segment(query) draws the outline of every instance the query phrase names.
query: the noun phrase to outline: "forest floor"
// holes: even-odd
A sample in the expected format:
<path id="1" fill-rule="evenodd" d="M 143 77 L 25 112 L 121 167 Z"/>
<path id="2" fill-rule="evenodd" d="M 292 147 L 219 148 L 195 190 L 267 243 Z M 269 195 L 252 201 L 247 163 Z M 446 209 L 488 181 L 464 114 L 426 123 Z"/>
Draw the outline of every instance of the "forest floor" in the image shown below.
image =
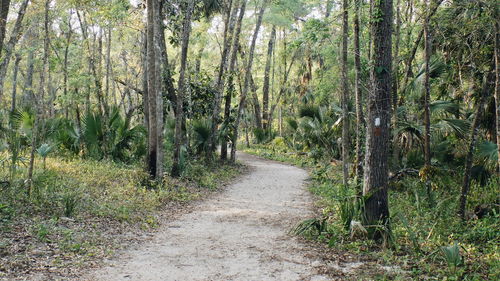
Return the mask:
<path id="1" fill-rule="evenodd" d="M 250 173 L 228 187 L 226 191 L 207 200 L 202 201 L 189 212 L 162 226 L 160 231 L 148 242 L 136 245 L 116 254 L 114 259 L 108 260 L 102 268 L 89 270 L 79 279 L 84 280 L 323 280 L 356 279 L 360 276 L 355 272 L 361 270 L 367 274 L 384 271 L 381 267 L 371 261 L 362 261 L 351 256 L 333 255 L 321 245 L 303 241 L 289 234 L 293 226 L 305 219 L 314 216 L 313 201 L 304 184 L 308 177 L 307 172 L 299 168 L 241 153 L 238 159 L 250 167 Z"/>

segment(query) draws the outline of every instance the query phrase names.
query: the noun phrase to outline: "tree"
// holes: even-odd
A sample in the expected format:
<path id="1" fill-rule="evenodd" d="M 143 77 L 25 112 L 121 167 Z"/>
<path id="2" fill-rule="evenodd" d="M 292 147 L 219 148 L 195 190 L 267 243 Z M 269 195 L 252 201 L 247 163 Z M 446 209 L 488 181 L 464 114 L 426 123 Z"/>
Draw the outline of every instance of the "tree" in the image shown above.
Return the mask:
<path id="1" fill-rule="evenodd" d="M 7 22 L 8 15 L 10 7 L 10 0 L 0 0 L 0 57 L 3 49 L 3 44 L 5 37 Z"/>
<path id="2" fill-rule="evenodd" d="M 486 98 L 487 93 L 489 89 L 489 81 L 491 81 L 492 75 L 486 74 L 485 73 L 485 77 L 482 88 L 480 92 L 479 100 L 476 106 L 473 122 L 470 129 L 469 138 L 468 148 L 464 168 L 464 172 L 462 188 L 460 197 L 459 208 L 458 212 L 463 221 L 466 219 L 466 211 L 467 197 L 470 189 L 471 181 L 471 176 L 474 152 L 479 135 L 479 129 L 481 117 L 483 113 L 483 109 Z"/>
<path id="3" fill-rule="evenodd" d="M 389 226 L 388 189 L 388 161 L 389 139 L 389 126 L 391 118 L 391 109 L 392 35 L 392 0 L 372 0 L 373 11 L 371 24 L 373 40 L 373 65 L 370 72 L 372 86 L 368 98 L 367 113 L 366 149 L 363 194 L 365 198 L 364 207 L 363 223 L 371 229 L 372 237 L 376 239 L 383 238 L 385 232 Z M 377 225 L 382 225 L 384 229 L 372 227 Z"/>
<path id="4" fill-rule="evenodd" d="M 498 7 L 495 7 L 494 15 L 496 19 L 495 24 L 495 41 L 494 45 L 495 65 L 495 94 L 496 108 L 495 112 L 496 120 L 496 135 L 498 164 L 497 165 L 497 172 L 500 176 L 500 21 L 498 18 Z"/>
<path id="5" fill-rule="evenodd" d="M 183 122 L 183 110 L 184 92 L 186 88 L 186 83 L 185 79 L 187 64 L 187 55 L 189 44 L 189 40 L 191 29 L 191 18 L 194 6 L 194 0 L 189 0 L 185 12 L 182 29 L 181 44 L 181 62 L 179 74 L 178 87 L 176 102 L 175 136 L 174 153 L 171 175 L 174 177 L 180 176 L 181 172 L 180 160 L 183 137 L 183 130 L 182 126 Z"/>
<path id="6" fill-rule="evenodd" d="M 234 125 L 234 130 L 232 138 L 231 157 L 231 161 L 234 162 L 236 161 L 236 152 L 237 148 L 236 145 L 238 137 L 238 128 L 242 115 L 245 104 L 250 82 L 254 56 L 256 43 L 259 32 L 261 26 L 264 13 L 268 0 L 264 0 L 257 17 L 257 21 L 253 35 L 248 57 L 248 60 L 246 64 L 246 69 L 244 83 L 241 95 L 236 118 Z"/>
<path id="7" fill-rule="evenodd" d="M 224 122 L 226 122 L 226 126 L 229 123 L 232 97 L 235 88 L 234 81 L 235 74 L 236 68 L 236 64 L 237 56 L 239 52 L 240 43 L 240 36 L 242 28 L 242 23 L 246 9 L 246 5 L 247 1 L 243 0 L 240 7 L 239 12 L 238 18 L 236 26 L 234 33 L 233 40 L 231 48 L 231 57 L 230 57 L 228 85 L 226 92 L 225 98 L 224 115 Z M 227 160 L 227 141 L 225 137 L 221 141 L 221 160 Z"/>
<path id="8" fill-rule="evenodd" d="M 266 62 L 264 75 L 263 92 L 263 106 L 262 111 L 263 129 L 267 131 L 271 124 L 269 124 L 270 117 L 269 114 L 269 99 L 270 79 L 271 61 L 272 63 L 273 50 L 276 38 L 276 27 L 274 24 L 271 29 L 270 39 L 268 45 Z"/>
<path id="9" fill-rule="evenodd" d="M 158 151 L 162 145 L 159 134 L 159 131 L 162 126 L 158 122 L 158 108 L 157 103 L 159 92 L 157 87 L 156 72 L 156 65 L 155 60 L 157 59 L 157 55 L 155 45 L 155 8 L 158 8 L 155 0 L 147 0 L 147 75 L 148 73 L 147 82 L 149 118 L 148 126 L 149 124 L 148 133 L 148 152 L 147 156 L 148 162 L 148 170 L 151 177 L 156 180 L 161 179 L 162 175 L 158 173 L 160 164 L 158 160 Z"/>
<path id="10" fill-rule="evenodd" d="M 349 86 L 347 54 L 348 40 L 348 0 L 343 0 L 343 4 L 342 6 L 343 10 L 342 39 L 342 53 L 341 57 L 342 73 L 342 103 L 342 139 L 343 183 L 346 188 L 348 186 L 349 170 L 348 171 L 349 153 L 349 110 L 348 106 L 349 102 Z"/>
<path id="11" fill-rule="evenodd" d="M 224 90 L 225 82 L 225 74 L 228 68 L 228 59 L 231 49 L 231 44 L 233 40 L 233 36 L 239 4 L 239 0 L 234 0 L 230 0 L 228 5 L 227 10 L 224 33 L 224 37 L 223 50 L 221 56 L 221 60 L 219 68 L 216 82 L 216 86 L 217 90 L 213 108 L 212 121 L 211 128 L 210 141 L 211 152 L 215 151 L 216 142 L 217 126 L 219 123 L 219 119 L 221 103 L 221 97 Z"/>
<path id="12" fill-rule="evenodd" d="M 360 0 L 354 0 L 355 4 L 354 21 L 354 47 L 355 69 L 355 92 L 356 114 L 356 136 L 355 159 L 355 169 L 357 180 L 360 181 L 363 173 L 361 149 L 362 147 L 362 125 L 364 120 L 362 108 L 361 74 L 361 59 L 360 36 L 360 24 L 359 20 L 360 6 Z"/>
<path id="13" fill-rule="evenodd" d="M 424 125 L 425 129 L 424 136 L 424 150 L 425 164 L 424 169 L 428 172 L 431 166 L 431 155 L 430 144 L 431 140 L 430 107 L 430 69 L 431 47 L 429 25 L 429 16 L 426 14 L 424 17 L 424 47 L 425 69 L 424 92 Z M 432 206 L 431 188 L 430 177 L 426 175 L 426 184 L 427 194 L 429 198 L 429 202 Z M 427 13 L 431 12 L 430 11 L 428 0 L 425 1 Z"/>
<path id="14" fill-rule="evenodd" d="M 8 66 L 13 53 L 16 46 L 24 30 L 23 21 L 27 9 L 30 1 L 28 0 L 24 0 L 21 5 L 19 9 L 17 17 L 9 39 L 7 44 L 3 45 L 3 41 L 0 42 L 2 45 L 5 52 L 1 59 L 0 66 L 0 102 L 2 101 L 3 95 L 3 90 Z M 2 27 L 0 23 L 0 30 Z M 0 22 L 2 21 L 0 18 Z M 5 31 L 2 32 L 5 33 Z M 0 35 L 1 36 L 5 35 Z"/>

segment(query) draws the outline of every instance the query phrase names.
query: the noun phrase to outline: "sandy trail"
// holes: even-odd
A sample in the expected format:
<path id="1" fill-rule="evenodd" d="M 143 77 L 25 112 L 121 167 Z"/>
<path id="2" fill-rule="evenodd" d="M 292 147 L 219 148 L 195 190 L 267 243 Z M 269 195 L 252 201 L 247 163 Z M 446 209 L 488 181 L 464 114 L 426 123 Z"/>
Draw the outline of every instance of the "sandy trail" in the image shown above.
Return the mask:
<path id="1" fill-rule="evenodd" d="M 176 220 L 168 224 L 149 242 L 139 248 L 126 251 L 102 269 L 82 278 L 84 280 L 271 280 L 330 280 L 325 276 L 315 274 L 315 268 L 320 262 L 309 259 L 306 247 L 286 233 L 292 226 L 303 219 L 311 216 L 311 201 L 303 183 L 308 175 L 304 170 L 240 153 L 239 160 L 252 167 L 252 171 L 219 195 L 200 204 L 193 212 L 183 215 Z"/>

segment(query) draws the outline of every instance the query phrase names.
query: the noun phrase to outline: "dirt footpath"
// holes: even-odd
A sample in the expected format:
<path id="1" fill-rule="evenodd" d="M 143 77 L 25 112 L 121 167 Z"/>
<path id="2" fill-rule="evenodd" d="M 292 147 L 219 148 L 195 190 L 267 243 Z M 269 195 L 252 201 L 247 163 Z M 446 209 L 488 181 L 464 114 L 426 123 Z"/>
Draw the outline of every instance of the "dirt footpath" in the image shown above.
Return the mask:
<path id="1" fill-rule="evenodd" d="M 163 227 L 151 241 L 139 248 L 119 253 L 117 259 L 108 262 L 104 268 L 82 278 L 82 280 L 269 280 L 329 280 L 328 277 L 317 274 L 316 268 L 321 265 L 321 261 L 309 259 L 309 249 L 287 233 L 293 225 L 311 216 L 311 200 L 304 184 L 307 174 L 304 170 L 251 156 L 241 153 L 238 159 L 251 167 L 251 172 L 219 195 L 200 204 L 195 211 L 184 215 Z"/>

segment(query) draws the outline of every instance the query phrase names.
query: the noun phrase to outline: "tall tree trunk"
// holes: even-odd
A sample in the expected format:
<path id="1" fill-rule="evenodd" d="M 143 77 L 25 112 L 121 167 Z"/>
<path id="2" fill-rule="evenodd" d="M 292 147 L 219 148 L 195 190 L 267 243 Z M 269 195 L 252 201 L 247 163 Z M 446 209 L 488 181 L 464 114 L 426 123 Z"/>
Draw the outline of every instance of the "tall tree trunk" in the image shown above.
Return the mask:
<path id="1" fill-rule="evenodd" d="M 156 65 L 155 60 L 157 56 L 155 47 L 155 11 L 156 5 L 154 0 L 147 0 L 147 70 L 148 76 L 147 81 L 149 118 L 148 137 L 148 170 L 151 177 L 158 181 L 161 175 L 157 175 L 157 166 L 162 164 L 158 162 L 157 154 L 158 144 L 158 131 L 157 110 L 157 100 L 158 90 L 156 87 Z"/>
<path id="2" fill-rule="evenodd" d="M 263 129 L 267 131 L 270 125 L 268 123 L 270 119 L 269 116 L 269 94 L 270 76 L 270 72 L 274 46 L 276 38 L 276 26 L 273 24 L 267 50 L 267 57 L 266 61 L 264 77 L 263 94 L 263 104 L 262 113 L 263 125 Z"/>
<path id="3" fill-rule="evenodd" d="M 166 56 L 166 50 L 164 54 L 162 47 L 164 44 L 164 35 L 162 9 L 162 0 L 158 0 L 154 2 L 154 44 L 154 52 L 157 58 L 154 61 L 155 65 L 154 72 L 155 70 L 154 80 L 156 95 L 156 120 L 157 140 L 156 144 L 157 146 L 156 151 L 157 155 L 156 158 L 157 163 L 156 168 L 156 172 L 157 178 L 161 180 L 163 176 L 163 165 L 164 161 L 163 144 L 164 113 L 163 102 L 163 97 L 165 93 L 164 87 L 162 87 L 163 75 L 167 71 L 163 68 L 168 67 L 168 61 L 165 67 Z M 129 112 L 133 112 L 133 106 L 130 91 L 128 91 L 129 96 Z"/>
<path id="4" fill-rule="evenodd" d="M 3 95 L 3 91 L 7 69 L 15 47 L 17 44 L 23 32 L 24 27 L 23 26 L 23 20 L 30 0 L 24 0 L 19 9 L 17 17 L 8 42 L 3 47 L 5 53 L 2 57 L 0 64 L 0 104 L 2 101 Z"/>
<path id="5" fill-rule="evenodd" d="M 360 27 L 359 16 L 360 10 L 361 0 L 355 0 L 354 31 L 354 40 L 355 72 L 355 89 L 356 111 L 356 142 L 355 171 L 358 184 L 361 179 L 363 173 L 362 160 L 362 154 L 361 150 L 362 144 L 362 125 L 364 119 L 362 109 L 361 75 L 361 60 L 360 37 Z"/>
<path id="6" fill-rule="evenodd" d="M 109 26 L 107 32 L 108 33 L 106 39 L 106 65 L 105 86 L 105 97 L 109 102 L 110 92 L 110 86 L 111 66 L 111 56 L 112 32 L 112 28 L 113 27 Z"/>
<path id="7" fill-rule="evenodd" d="M 395 60 L 393 72 L 393 85 L 392 106 L 393 110 L 392 121 L 392 128 L 393 132 L 395 132 L 397 128 L 398 120 L 398 106 L 399 68 L 400 59 L 399 56 L 399 51 L 401 34 L 401 21 L 400 0 L 397 0 L 396 7 L 396 14 L 395 33 L 394 60 Z M 395 133 L 394 136 L 394 140 L 392 145 L 393 153 L 393 163 L 395 167 L 399 167 L 399 146 L 397 145 Z"/>
<path id="8" fill-rule="evenodd" d="M 349 88 L 347 59 L 348 37 L 348 0 L 343 0 L 342 10 L 343 8 L 342 41 L 341 69 L 342 81 L 342 150 L 342 156 L 343 178 L 343 184 L 346 188 L 348 186 L 349 170 L 348 166 L 349 160 L 349 112 L 348 108 L 349 98 Z"/>
<path id="9" fill-rule="evenodd" d="M 71 21 L 71 14 L 72 16 L 71 12 L 68 18 L 68 31 L 66 34 L 66 43 L 64 51 L 63 64 L 63 93 L 64 97 L 68 97 L 68 77 L 69 57 L 69 48 L 71 44 L 71 40 L 73 33 L 73 31 Z"/>
<path id="10" fill-rule="evenodd" d="M 234 80 L 235 73 L 236 67 L 236 63 L 239 47 L 240 35 L 242 27 L 242 23 L 244 16 L 246 8 L 246 0 L 243 0 L 240 7 L 238 16 L 238 20 L 236 26 L 233 38 L 231 49 L 231 54 L 229 68 L 228 86 L 226 92 L 225 99 L 224 114 L 224 118 L 225 122 L 229 122 L 231 105 L 232 95 L 235 89 Z M 226 160 L 228 151 L 227 148 L 227 141 L 225 137 L 221 141 L 221 160 Z"/>
<path id="11" fill-rule="evenodd" d="M 228 68 L 228 57 L 230 53 L 231 48 L 231 44 L 233 40 L 233 36 L 237 15 L 239 4 L 239 0 L 229 0 L 229 4 L 227 10 L 224 32 L 224 37 L 223 48 L 221 56 L 221 60 L 218 72 L 216 83 L 216 93 L 214 102 L 213 106 L 212 119 L 211 129 L 209 143 L 212 154 L 216 149 L 217 142 L 216 144 L 217 127 L 219 123 L 220 119 L 221 98 L 224 90 L 225 79 L 224 75 Z"/>
<path id="12" fill-rule="evenodd" d="M 406 69 L 405 73 L 406 73 L 405 79 L 403 85 L 403 89 L 405 89 L 408 85 L 409 79 L 412 75 L 412 64 L 421 41 L 424 35 L 424 29 L 422 28 L 419 33 L 411 51 L 407 61 L 406 64 Z M 436 4 L 432 7 L 427 15 L 425 20 L 429 21 L 436 12 L 438 8 L 440 5 L 444 0 L 437 0 Z"/>
<path id="13" fill-rule="evenodd" d="M 8 16 L 10 5 L 11 0 L 0 0 L 0 57 L 3 49 L 3 43 L 5 39 L 6 32 L 6 28 Z"/>
<path id="14" fill-rule="evenodd" d="M 105 103 L 102 90 L 102 85 L 100 77 L 98 62 L 94 56 L 100 56 L 98 51 L 96 55 L 96 51 L 91 47 L 89 38 L 88 33 L 88 27 L 85 20 L 77 10 L 76 14 L 80 24 L 83 39 L 86 44 L 87 51 L 89 52 L 88 59 L 88 63 L 90 72 L 91 72 L 94 79 L 95 91 L 98 101 L 98 106 L 99 114 L 108 117 L 108 109 Z M 90 96 L 88 98 L 88 110 L 90 106 Z M 90 95 L 90 92 L 87 94 Z"/>
<path id="15" fill-rule="evenodd" d="M 13 75 L 12 87 L 11 106 L 11 112 L 14 112 L 16 108 L 17 90 L 17 82 L 19 66 L 21 60 L 21 56 L 18 54 L 16 54 L 16 59 L 15 59 Z"/>
<path id="16" fill-rule="evenodd" d="M 463 183 L 461 193 L 458 212 L 462 220 L 466 220 L 466 209 L 467 197 L 470 189 L 471 175 L 472 166 L 473 160 L 473 155 L 478 137 L 481 118 L 481 116 L 483 113 L 483 108 L 489 88 L 490 75 L 485 74 L 485 78 L 483 84 L 472 125 L 471 125 L 469 141 L 468 152 L 466 156 L 464 172 Z"/>
<path id="17" fill-rule="evenodd" d="M 264 1 L 258 15 L 257 21 L 250 48 L 248 57 L 248 61 L 246 65 L 246 70 L 243 91 L 242 91 L 237 114 L 234 126 L 234 132 L 232 138 L 231 157 L 231 161 L 234 162 L 236 161 L 236 156 L 238 133 L 238 128 L 241 118 L 243 110 L 245 106 L 246 98 L 250 82 L 252 68 L 255 50 L 256 42 L 262 22 L 264 12 L 266 7 L 269 0 L 264 0 Z"/>
<path id="18" fill-rule="evenodd" d="M 142 46 L 141 50 L 142 68 L 142 94 L 143 92 L 142 98 L 144 121 L 145 128 L 149 128 L 149 114 L 148 81 L 148 63 L 147 40 L 147 28 L 146 26 L 142 35 Z M 149 155 L 146 156 L 147 160 L 146 165 L 149 165 L 149 159 L 148 161 Z"/>
<path id="19" fill-rule="evenodd" d="M 250 82 L 250 90 L 252 94 L 253 103 L 254 109 L 255 122 L 256 128 L 261 129 L 263 128 L 262 112 L 261 109 L 260 104 L 257 93 L 257 88 L 255 84 L 255 82 L 253 78 L 253 75 L 251 75 Z M 244 52 L 242 52 L 241 61 L 246 61 L 244 54 Z"/>
<path id="20" fill-rule="evenodd" d="M 425 15 L 424 20 L 424 47 L 425 69 L 424 92 L 424 128 L 425 126 L 424 135 L 424 146 L 425 170 L 428 171 L 431 166 L 431 162 L 430 137 L 431 139 L 430 122 L 430 67 L 431 47 L 429 29 L 429 17 Z M 427 194 L 429 198 L 429 202 L 432 206 L 431 187 L 430 178 L 428 174 L 426 177 L 426 186 Z M 429 7 L 428 0 L 425 0 L 427 14 L 429 11 Z"/>
<path id="21" fill-rule="evenodd" d="M 496 131 L 497 153 L 498 159 L 497 172 L 500 177 L 500 22 L 498 13 L 498 9 L 496 9 L 494 14 L 495 16 L 495 45 L 494 49 L 495 59 L 495 96 L 496 108 L 495 112 L 496 118 Z"/>
<path id="22" fill-rule="evenodd" d="M 185 74 L 187 66 L 187 55 L 189 44 L 189 40 L 191 28 L 191 18 L 194 6 L 194 0 L 190 0 L 188 3 L 183 22 L 182 38 L 181 42 L 181 62 L 179 74 L 178 89 L 176 104 L 177 112 L 176 116 L 175 129 L 175 141 L 174 154 L 171 174 L 173 177 L 177 177 L 181 175 L 180 159 L 181 149 L 183 137 L 183 106 L 185 86 Z"/>
<path id="23" fill-rule="evenodd" d="M 163 23 L 163 18 L 165 17 L 162 13 L 162 19 L 158 23 L 160 30 L 158 33 L 159 37 L 159 43 L 161 54 L 161 62 L 162 60 L 161 69 L 162 78 L 161 81 L 161 87 L 162 93 L 167 99 L 170 103 L 170 107 L 174 114 L 176 110 L 176 90 L 175 88 L 171 69 L 174 68 L 170 65 L 167 50 L 165 36 L 165 27 Z M 162 6 L 164 2 L 162 0 L 158 0 L 160 5 L 160 11 L 164 11 L 163 10 Z M 164 106 L 164 112 L 168 107 L 169 106 Z"/>
<path id="24" fill-rule="evenodd" d="M 32 50 L 30 50 L 28 54 L 27 63 L 27 71 L 25 80 L 24 91 L 23 93 L 24 97 L 28 104 L 32 104 L 34 98 L 33 85 L 34 65 L 34 54 Z"/>
<path id="25" fill-rule="evenodd" d="M 389 133 L 389 126 L 391 118 L 391 92 L 392 52 L 392 0 L 372 0 L 373 10 L 372 30 L 373 40 L 373 66 L 371 67 L 372 91 L 368 97 L 367 118 L 366 147 L 363 196 L 365 196 L 365 202 L 363 219 L 365 225 L 369 227 L 371 233 L 371 237 L 377 240 L 386 237 L 386 231 L 374 225 L 382 225 L 389 228 L 388 187 L 388 171 Z"/>
<path id="26" fill-rule="evenodd" d="M 30 197 L 33 189 L 33 175 L 35 158 L 35 154 L 38 143 L 38 135 L 39 123 L 43 115 L 40 111 L 44 109 L 40 108 L 43 104 L 43 100 L 37 100 L 44 96 L 45 89 L 46 85 L 46 77 L 49 55 L 49 39 L 47 35 L 49 27 L 49 16 L 50 4 L 51 0 L 45 0 L 45 18 L 44 27 L 46 35 L 44 39 L 44 53 L 42 63 L 42 71 L 40 71 L 40 78 L 38 94 L 38 98 L 34 96 L 33 101 L 34 112 L 35 112 L 34 122 L 32 130 L 32 139 L 30 155 L 30 159 L 28 169 L 27 186 Z"/>

